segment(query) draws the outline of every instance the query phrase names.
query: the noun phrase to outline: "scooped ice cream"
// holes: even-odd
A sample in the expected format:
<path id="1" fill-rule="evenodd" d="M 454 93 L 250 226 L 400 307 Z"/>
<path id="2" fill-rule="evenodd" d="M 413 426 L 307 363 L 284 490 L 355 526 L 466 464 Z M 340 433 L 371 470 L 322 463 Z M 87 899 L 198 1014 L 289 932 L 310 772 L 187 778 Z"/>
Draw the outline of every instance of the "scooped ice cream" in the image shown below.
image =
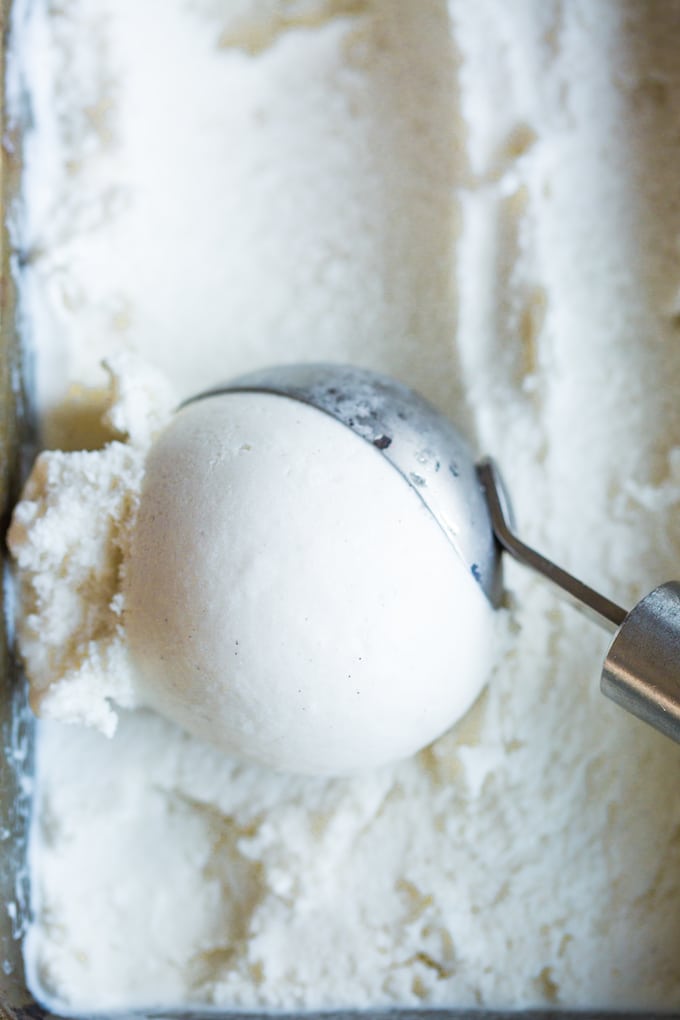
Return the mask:
<path id="1" fill-rule="evenodd" d="M 493 611 L 479 586 L 413 488 L 373 446 L 321 411 L 279 396 L 235 392 L 190 404 L 179 412 L 150 451 L 126 575 L 125 624 L 132 655 L 151 705 L 192 732 L 240 755 L 281 769 L 320 774 L 346 773 L 406 757 L 432 741 L 467 710 L 488 677 Z"/>

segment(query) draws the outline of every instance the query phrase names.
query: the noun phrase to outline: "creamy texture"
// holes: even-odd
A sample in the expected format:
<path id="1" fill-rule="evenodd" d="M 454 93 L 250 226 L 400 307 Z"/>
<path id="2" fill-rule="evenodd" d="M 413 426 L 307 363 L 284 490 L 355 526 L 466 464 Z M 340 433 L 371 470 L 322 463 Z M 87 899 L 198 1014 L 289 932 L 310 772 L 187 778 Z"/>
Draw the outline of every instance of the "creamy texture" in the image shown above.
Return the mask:
<path id="1" fill-rule="evenodd" d="M 193 402 L 176 414 L 147 456 L 139 510 L 125 571 L 124 628 L 134 667 L 150 704 L 194 734 L 244 758 L 279 769 L 319 775 L 344 774 L 381 766 L 419 751 L 465 713 L 488 678 L 495 614 L 474 576 L 416 492 L 374 446 L 318 409 L 272 394 L 234 393 Z"/>
<path id="2" fill-rule="evenodd" d="M 169 373 L 183 394 L 268 361 L 334 358 L 374 365 L 418 386 L 503 465 L 524 535 L 624 605 L 680 571 L 680 348 L 678 337 L 680 202 L 680 6 L 666 0 L 440 3 L 164 4 L 76 0 L 50 17 L 37 10 L 23 39 L 35 126 L 27 141 L 22 287 L 26 334 L 39 342 L 38 374 L 47 440 L 57 445 L 86 443 L 95 410 L 64 393 L 68 380 L 94 380 L 101 356 L 121 347 L 139 350 Z M 680 996 L 680 806 L 676 794 L 679 749 L 601 699 L 596 682 L 607 639 L 529 576 L 509 567 L 506 578 L 515 595 L 514 631 L 487 694 L 463 723 L 411 761 L 350 780 L 294 780 L 236 764 L 147 712 L 129 713 L 113 740 L 58 724 L 41 725 L 38 814 L 32 848 L 37 916 L 26 950 L 36 988 L 85 1008 L 152 1001 L 284 1006 L 418 1004 L 673 1007 Z"/>

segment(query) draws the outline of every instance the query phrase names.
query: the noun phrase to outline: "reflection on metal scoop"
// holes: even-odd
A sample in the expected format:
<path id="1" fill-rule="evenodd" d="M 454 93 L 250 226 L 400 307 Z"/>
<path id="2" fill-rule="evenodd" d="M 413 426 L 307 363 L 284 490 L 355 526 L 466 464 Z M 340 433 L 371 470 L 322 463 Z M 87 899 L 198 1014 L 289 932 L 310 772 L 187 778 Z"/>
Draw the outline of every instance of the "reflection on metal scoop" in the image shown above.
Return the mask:
<path id="1" fill-rule="evenodd" d="M 301 364 L 272 367 L 241 377 L 193 397 L 187 403 L 230 392 L 268 393 L 306 403 L 333 417 L 379 450 L 415 491 L 495 607 L 502 601 L 501 552 L 505 552 L 553 582 L 578 608 L 615 634 L 602 669 L 601 689 L 611 700 L 680 743 L 680 584 L 671 581 L 653 590 L 628 613 L 524 544 L 515 534 L 510 502 L 496 466 L 490 458 L 475 466 L 470 450 L 452 423 L 416 392 L 389 377 L 361 368 L 332 364 Z"/>

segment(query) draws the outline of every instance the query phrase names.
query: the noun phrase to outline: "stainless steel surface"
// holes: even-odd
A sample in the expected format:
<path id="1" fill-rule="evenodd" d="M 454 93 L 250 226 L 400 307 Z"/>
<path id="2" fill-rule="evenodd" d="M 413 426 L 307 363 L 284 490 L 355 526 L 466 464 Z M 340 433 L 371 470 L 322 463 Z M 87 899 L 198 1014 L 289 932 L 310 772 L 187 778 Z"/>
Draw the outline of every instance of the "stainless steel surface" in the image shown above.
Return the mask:
<path id="1" fill-rule="evenodd" d="M 26 986 L 21 947 L 30 911 L 30 894 L 27 861 L 28 834 L 32 799 L 33 745 L 34 722 L 28 707 L 26 687 L 13 655 L 7 570 L 3 555 L 3 583 L 0 589 L 2 620 L 0 627 L 0 1017 L 30 1016 L 41 1019 L 42 1013 Z M 27 462 L 34 449 L 30 414 L 24 391 L 25 374 L 16 322 L 16 297 L 13 272 L 13 257 L 6 213 L 17 193 L 21 170 L 19 128 L 5 120 L 3 126 L 3 144 L 0 148 L 0 357 L 0 515 L 5 526 L 18 491 L 22 472 L 21 461 Z M 0 50 L 0 103 L 5 110 L 5 43 Z M 10 0 L 3 0 L 0 10 L 4 42 L 7 37 L 10 9 Z"/>
<path id="2" fill-rule="evenodd" d="M 196 395 L 186 403 L 235 392 L 254 392 L 274 394 L 307 404 L 333 417 L 376 448 L 396 469 L 421 499 L 491 602 L 496 605 L 501 593 L 500 558 L 493 537 L 488 508 L 479 484 L 471 452 L 455 426 L 422 397 L 410 388 L 386 376 L 366 369 L 338 364 L 299 364 L 273 367 L 246 375 Z"/>
<path id="3" fill-rule="evenodd" d="M 636 1015 L 607 1012 L 591 1012 L 585 1013 L 570 1011 L 533 1010 L 509 1012 L 501 1011 L 445 1009 L 437 1008 L 428 1009 L 348 1010 L 277 1012 L 266 1013 L 235 1011 L 223 1012 L 210 1007 L 197 1009 L 128 1011 L 112 1013 L 82 1014 L 54 1013 L 37 1005 L 15 1008 L 5 1007 L 0 1000 L 0 1020 L 464 1020 L 473 1016 L 477 1020 L 520 1020 L 525 1017 L 534 1020 L 548 1020 L 552 1018 L 563 1020 L 627 1020 Z M 664 1014 L 668 1020 L 678 1020 L 680 1014 Z"/>
<path id="4" fill-rule="evenodd" d="M 630 612 L 616 634 L 605 659 L 601 679 L 601 690 L 614 702 L 674 740 L 680 742 L 680 583 L 670 582 L 657 588 L 641 600 Z"/>

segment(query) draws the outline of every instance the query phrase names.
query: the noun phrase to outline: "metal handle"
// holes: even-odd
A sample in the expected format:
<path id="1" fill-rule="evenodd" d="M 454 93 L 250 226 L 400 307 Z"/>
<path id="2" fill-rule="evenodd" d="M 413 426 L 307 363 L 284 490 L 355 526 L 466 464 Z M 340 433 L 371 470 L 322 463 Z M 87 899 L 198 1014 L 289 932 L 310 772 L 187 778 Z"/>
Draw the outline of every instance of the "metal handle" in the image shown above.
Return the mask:
<path id="1" fill-rule="evenodd" d="M 522 542 L 515 534 L 510 502 L 497 467 L 490 458 L 478 464 L 478 475 L 487 499 L 494 534 L 499 545 L 521 563 L 536 571 L 557 585 L 575 607 L 615 634 L 604 662 L 600 684 L 602 692 L 617 704 L 675 741 L 680 743 L 680 583 L 670 582 L 655 589 L 628 612 L 577 579 Z"/>
<path id="2" fill-rule="evenodd" d="M 561 589 L 577 609 L 612 632 L 616 631 L 628 616 L 625 610 L 580 581 L 521 541 L 514 532 L 511 505 L 498 468 L 492 459 L 486 458 L 477 467 L 478 475 L 487 499 L 494 534 L 500 545 L 518 561 L 547 578 Z"/>

